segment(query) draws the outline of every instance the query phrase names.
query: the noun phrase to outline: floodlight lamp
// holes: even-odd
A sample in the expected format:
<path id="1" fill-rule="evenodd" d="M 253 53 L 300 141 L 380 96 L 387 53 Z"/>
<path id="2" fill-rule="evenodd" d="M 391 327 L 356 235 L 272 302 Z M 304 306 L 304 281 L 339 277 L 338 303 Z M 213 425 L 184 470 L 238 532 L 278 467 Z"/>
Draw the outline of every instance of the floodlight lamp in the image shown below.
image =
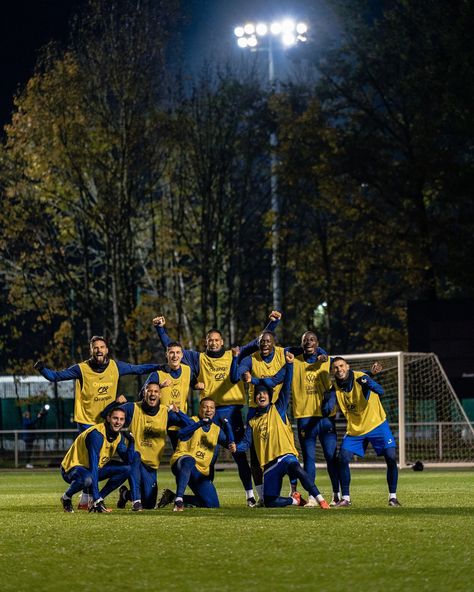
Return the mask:
<path id="1" fill-rule="evenodd" d="M 291 33 L 284 33 L 282 36 L 282 43 L 286 46 L 291 46 L 295 44 L 296 42 L 296 38 L 294 34 L 290 32 Z"/>
<path id="2" fill-rule="evenodd" d="M 238 46 L 242 48 L 246 48 L 248 45 L 248 39 L 245 37 L 239 37 L 237 41 Z"/>
<path id="3" fill-rule="evenodd" d="M 257 35 L 261 36 L 265 36 L 267 34 L 268 28 L 266 24 L 264 23 L 258 23 L 256 26 L 256 31 Z"/>
<path id="4" fill-rule="evenodd" d="M 243 37 L 245 30 L 244 32 L 244 27 L 240 26 L 236 26 L 238 27 L 235 27 L 234 32 L 235 36 L 239 38 L 242 37 Z"/>
<path id="5" fill-rule="evenodd" d="M 270 27 L 271 33 L 274 35 L 278 35 L 281 33 L 282 29 L 281 24 L 278 22 L 273 22 Z"/>
<path id="6" fill-rule="evenodd" d="M 293 20 L 289 19 L 285 19 L 281 24 L 281 29 L 284 34 L 287 33 L 292 33 L 295 29 L 295 24 Z"/>
<path id="7" fill-rule="evenodd" d="M 45 404 L 44 407 L 44 408 L 47 412 L 48 410 L 49 412 L 50 406 L 49 404 Z"/>
<path id="8" fill-rule="evenodd" d="M 258 43 L 257 38 L 254 36 L 252 36 L 248 38 L 247 42 L 249 47 L 256 47 Z"/>
<path id="9" fill-rule="evenodd" d="M 296 25 L 296 31 L 299 35 L 303 35 L 307 32 L 308 28 L 306 24 L 307 23 L 301 22 Z"/>
<path id="10" fill-rule="evenodd" d="M 244 30 L 245 34 L 249 35 L 253 35 L 255 32 L 255 27 L 253 23 L 248 23 L 244 26 Z"/>

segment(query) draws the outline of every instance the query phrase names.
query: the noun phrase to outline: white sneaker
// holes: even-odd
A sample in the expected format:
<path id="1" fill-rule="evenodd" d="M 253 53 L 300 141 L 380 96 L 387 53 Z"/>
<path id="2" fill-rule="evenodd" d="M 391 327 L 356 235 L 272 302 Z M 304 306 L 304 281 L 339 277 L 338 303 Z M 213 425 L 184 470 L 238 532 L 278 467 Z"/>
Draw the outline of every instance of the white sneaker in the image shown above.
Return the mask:
<path id="1" fill-rule="evenodd" d="M 319 507 L 319 504 L 316 499 L 312 498 L 310 498 L 304 507 L 307 508 Z"/>

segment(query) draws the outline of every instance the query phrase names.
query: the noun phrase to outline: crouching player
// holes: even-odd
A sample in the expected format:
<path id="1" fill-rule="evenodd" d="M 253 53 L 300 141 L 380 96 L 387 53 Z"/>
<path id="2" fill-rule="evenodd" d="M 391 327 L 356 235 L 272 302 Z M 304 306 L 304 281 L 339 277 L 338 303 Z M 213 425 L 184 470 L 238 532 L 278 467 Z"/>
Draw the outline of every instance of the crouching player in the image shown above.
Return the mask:
<path id="1" fill-rule="evenodd" d="M 76 439 L 66 454 L 61 464 L 62 477 L 70 486 L 60 499 L 64 510 L 73 514 L 72 496 L 85 488 L 91 488 L 93 502 L 89 510 L 94 512 L 107 513 L 112 511 L 105 506 L 104 499 L 130 476 L 131 464 L 134 453 L 134 446 L 132 441 L 127 447 L 124 438 L 120 433 L 125 423 L 125 414 L 124 409 L 112 409 L 107 415 L 105 423 L 94 425 L 82 432 Z M 110 462 L 116 451 L 126 464 Z M 98 482 L 107 479 L 109 479 L 99 493 Z"/>
<path id="2" fill-rule="evenodd" d="M 150 381 L 146 384 L 142 402 L 127 402 L 126 398 L 122 395 L 106 409 L 105 413 L 118 404 L 125 413 L 125 422 L 133 435 L 135 446 L 130 477 L 130 490 L 124 484 L 120 489 L 117 507 L 121 509 L 125 508 L 127 501 L 132 501 L 132 511 L 140 511 L 144 509 L 154 509 L 157 496 L 157 471 L 165 448 L 167 431 L 170 426 L 184 426 L 194 422 L 174 405 L 165 406 L 161 404 L 161 391 L 158 383 Z"/>
<path id="3" fill-rule="evenodd" d="M 286 361 L 286 372 L 282 388 L 278 400 L 272 404 L 272 389 L 262 384 L 256 386 L 254 390 L 254 396 L 257 407 L 256 415 L 249 421 L 244 438 L 237 446 L 233 445 L 229 448 L 239 451 L 245 451 L 254 443 L 258 459 L 263 470 L 263 491 L 264 503 L 266 507 L 282 507 L 290 505 L 299 505 L 309 507 L 319 506 L 325 510 L 330 507 L 306 472 L 301 468 L 295 446 L 292 428 L 287 415 L 293 375 L 293 367 L 294 355 L 287 351 L 285 355 Z M 283 477 L 287 474 L 292 479 L 298 479 L 309 494 L 308 502 L 302 499 L 300 493 L 295 492 L 289 497 L 280 496 Z"/>
<path id="4" fill-rule="evenodd" d="M 332 362 L 332 368 L 335 378 L 335 387 L 329 395 L 323 406 L 326 413 L 330 413 L 335 406 L 336 400 L 347 421 L 347 430 L 341 445 L 338 458 L 342 498 L 335 506 L 340 507 L 346 507 L 351 505 L 350 494 L 350 472 L 349 463 L 352 459 L 354 454 L 363 457 L 369 443 L 372 445 L 377 455 L 383 455 L 387 466 L 387 480 L 389 492 L 389 498 L 388 502 L 390 506 L 400 506 L 396 493 L 397 488 L 398 472 L 396 457 L 396 443 L 386 419 L 386 415 L 378 395 L 384 395 L 384 389 L 364 372 L 351 370 L 349 365 L 343 357 L 335 357 Z"/>
<path id="5" fill-rule="evenodd" d="M 163 507 L 174 500 L 174 511 L 183 511 L 185 504 L 199 507 L 212 508 L 219 508 L 219 502 L 216 490 L 213 483 L 214 471 L 214 465 L 217 459 L 218 445 L 235 446 L 232 430 L 229 422 L 223 419 L 223 429 L 213 422 L 216 415 L 216 404 L 209 396 L 200 400 L 198 417 L 192 417 L 192 424 L 180 429 L 178 433 L 178 446 L 170 461 L 172 471 L 176 479 L 176 495 L 168 489 L 164 491 L 156 507 Z M 183 495 L 188 485 L 195 495 Z"/>

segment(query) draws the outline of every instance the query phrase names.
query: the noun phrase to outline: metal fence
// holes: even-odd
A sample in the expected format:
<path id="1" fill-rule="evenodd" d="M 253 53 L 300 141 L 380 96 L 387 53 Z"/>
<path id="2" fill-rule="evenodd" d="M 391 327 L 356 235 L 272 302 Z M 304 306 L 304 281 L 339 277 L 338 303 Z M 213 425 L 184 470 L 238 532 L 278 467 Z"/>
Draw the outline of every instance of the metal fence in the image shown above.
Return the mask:
<path id="1" fill-rule="evenodd" d="M 448 463 L 469 465 L 474 463 L 474 439 L 470 430 L 461 422 L 420 422 L 406 424 L 406 449 L 408 462 L 413 463 L 417 460 L 435 464 Z M 0 430 L 0 466 L 17 468 L 28 465 L 38 467 L 58 466 L 78 433 L 76 429 L 44 429 L 30 430 L 25 434 L 25 430 Z M 356 464 L 363 465 L 378 463 L 384 466 L 384 460 L 377 457 L 370 446 L 364 459 L 355 458 Z M 233 462 L 229 451 L 221 447 L 218 463 Z M 167 441 L 161 464 L 167 464 L 172 453 L 171 444 Z M 338 439 L 340 442 L 345 432 L 345 421 L 337 422 Z M 318 465 L 325 466 L 321 445 L 318 445 L 316 458 Z M 398 440 L 398 424 L 390 424 L 395 437 Z M 299 444 L 295 429 L 295 442 L 300 453 Z"/>

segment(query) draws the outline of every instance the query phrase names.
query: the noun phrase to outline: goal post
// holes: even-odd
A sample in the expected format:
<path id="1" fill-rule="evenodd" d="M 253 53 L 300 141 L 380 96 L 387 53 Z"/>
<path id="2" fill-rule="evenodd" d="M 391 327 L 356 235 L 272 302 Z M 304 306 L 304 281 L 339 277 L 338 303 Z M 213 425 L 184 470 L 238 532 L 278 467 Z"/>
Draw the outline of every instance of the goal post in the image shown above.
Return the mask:
<path id="1" fill-rule="evenodd" d="M 465 412 L 436 354 L 432 353 L 385 352 L 377 353 L 343 355 L 353 370 L 361 370 L 370 371 L 374 362 L 380 362 L 383 366 L 383 370 L 373 378 L 381 384 L 386 393 L 380 398 L 397 441 L 399 466 L 402 468 L 410 466 L 418 460 L 429 466 L 474 466 L 474 429 Z M 375 460 L 374 455 L 368 452 L 367 461 Z"/>

